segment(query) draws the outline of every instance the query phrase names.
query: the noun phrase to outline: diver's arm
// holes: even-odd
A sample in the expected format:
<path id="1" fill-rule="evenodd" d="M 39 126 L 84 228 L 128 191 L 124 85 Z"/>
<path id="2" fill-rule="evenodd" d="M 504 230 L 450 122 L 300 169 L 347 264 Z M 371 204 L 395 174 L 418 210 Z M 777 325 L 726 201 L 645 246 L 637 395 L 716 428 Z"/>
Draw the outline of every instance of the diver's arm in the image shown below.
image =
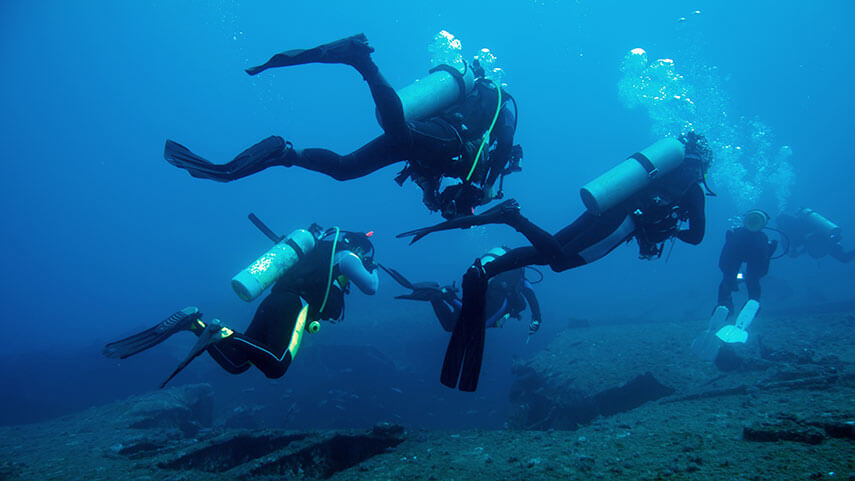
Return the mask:
<path id="1" fill-rule="evenodd" d="M 703 239 L 705 232 L 705 197 L 700 185 L 694 184 L 686 193 L 683 197 L 680 202 L 688 212 L 689 228 L 678 231 L 676 235 L 680 240 L 693 245 L 699 244 Z"/>
<path id="2" fill-rule="evenodd" d="M 513 114 L 509 108 L 505 105 L 501 110 L 495 126 L 493 132 L 497 141 L 497 145 L 491 155 L 491 163 L 489 172 L 486 179 L 484 187 L 491 190 L 493 185 L 505 168 L 510 158 L 513 144 L 515 119 Z"/>
<path id="3" fill-rule="evenodd" d="M 843 263 L 848 263 L 855 258 L 855 250 L 845 251 L 841 244 L 835 243 L 831 250 L 830 255 L 835 259 Z"/>
<path id="4" fill-rule="evenodd" d="M 376 268 L 371 272 L 366 269 L 361 258 L 358 255 L 348 250 L 336 252 L 335 258 L 335 262 L 338 266 L 342 274 L 352 281 L 362 292 L 368 295 L 372 295 L 376 293 L 379 285 L 379 279 L 378 272 Z"/>

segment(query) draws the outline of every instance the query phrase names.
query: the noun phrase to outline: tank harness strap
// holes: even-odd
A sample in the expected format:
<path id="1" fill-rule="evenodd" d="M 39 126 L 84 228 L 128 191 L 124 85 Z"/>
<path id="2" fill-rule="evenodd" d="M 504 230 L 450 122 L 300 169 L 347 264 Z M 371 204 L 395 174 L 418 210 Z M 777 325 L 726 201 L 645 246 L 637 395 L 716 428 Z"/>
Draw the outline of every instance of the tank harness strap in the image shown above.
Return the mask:
<path id="1" fill-rule="evenodd" d="M 286 244 L 293 248 L 293 249 L 297 254 L 299 260 L 301 260 L 305 257 L 305 253 L 302 249 L 293 239 L 289 238 L 286 240 Z"/>
<path id="2" fill-rule="evenodd" d="M 449 73 L 455 80 L 459 88 L 460 92 L 459 99 L 463 99 L 466 97 L 467 91 L 465 82 L 464 78 L 464 74 L 466 70 L 462 73 L 457 69 L 451 66 L 445 64 L 441 64 L 429 70 L 429 73 L 433 73 L 439 71 L 443 71 Z M 468 65 L 466 67 L 468 70 Z"/>
<path id="3" fill-rule="evenodd" d="M 628 157 L 634 159 L 644 168 L 647 173 L 649 178 L 655 178 L 659 173 L 659 171 L 647 157 L 640 152 L 637 152 Z"/>

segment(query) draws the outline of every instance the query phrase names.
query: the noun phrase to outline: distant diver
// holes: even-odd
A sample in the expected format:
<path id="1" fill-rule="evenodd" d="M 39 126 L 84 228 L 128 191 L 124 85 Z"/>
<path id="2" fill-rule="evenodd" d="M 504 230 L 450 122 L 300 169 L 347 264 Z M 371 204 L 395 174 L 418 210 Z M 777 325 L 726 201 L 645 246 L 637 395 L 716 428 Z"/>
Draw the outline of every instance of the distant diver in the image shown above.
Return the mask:
<path id="1" fill-rule="evenodd" d="M 717 337 L 727 343 L 745 343 L 748 337 L 747 330 L 760 308 L 761 287 L 760 279 L 767 275 L 772 257 L 778 245 L 778 240 L 771 241 L 763 231 L 767 225 L 770 217 L 764 210 L 754 209 L 744 214 L 742 226 L 727 230 L 725 238 L 725 242 L 719 258 L 719 267 L 723 275 L 718 290 L 717 306 L 714 311 L 708 332 L 713 332 L 718 327 L 714 324 L 725 320 L 729 314 L 734 312 L 732 293 L 738 291 L 740 278 L 747 285 L 748 299 L 737 315 L 734 324 L 722 326 L 716 333 Z M 712 360 L 717 352 L 718 343 L 704 342 L 696 345 L 693 342 L 693 349 L 706 360 Z"/>
<path id="2" fill-rule="evenodd" d="M 631 156 L 623 162 L 583 187 L 581 193 L 587 210 L 571 224 L 552 235 L 522 216 L 518 205 L 512 198 L 481 214 L 453 219 L 434 226 L 403 233 L 397 237 L 414 236 L 414 241 L 436 231 L 490 224 L 507 224 L 525 236 L 533 246 L 517 248 L 485 265 L 478 258 L 463 277 L 463 304 L 460 318 L 447 350 L 441 376 L 442 383 L 453 388 L 458 385 L 462 391 L 474 391 L 477 386 L 483 346 L 478 347 L 479 325 L 483 329 L 485 293 L 488 279 L 501 273 L 529 265 L 548 265 L 557 272 L 579 267 L 601 258 L 621 244 L 635 239 L 638 243 L 640 259 L 653 259 L 661 256 L 667 240 L 676 238 L 693 245 L 701 243 L 705 230 L 705 196 L 700 184 L 706 185 L 705 176 L 712 160 L 712 153 L 704 137 L 690 131 L 679 138 L 666 138 Z M 681 224 L 687 220 L 689 229 L 681 229 Z"/>
<path id="3" fill-rule="evenodd" d="M 718 289 L 717 305 L 726 307 L 731 314 L 734 310 L 732 298 L 732 292 L 738 291 L 740 279 L 745 282 L 748 293 L 748 298 L 759 302 L 761 294 L 760 279 L 767 275 L 771 258 L 778 245 L 778 241 L 770 241 L 768 237 L 763 231 L 767 224 L 770 217 L 765 211 L 754 209 L 746 213 L 743 217 L 743 226 L 727 230 L 724 243 L 719 260 L 719 267 L 724 275 Z M 745 267 L 744 272 L 740 271 L 744 263 Z"/>
<path id="4" fill-rule="evenodd" d="M 477 58 L 471 65 L 464 61 L 463 73 L 450 65 L 441 65 L 431 70 L 429 76 L 397 92 L 389 84 L 371 58 L 372 49 L 363 33 L 305 50 L 290 50 L 275 55 L 263 65 L 246 69 L 248 74 L 255 75 L 267 69 L 313 63 L 344 64 L 355 68 L 368 84 L 377 109 L 377 118 L 385 133 L 352 153 L 343 155 L 321 148 L 295 149 L 291 142 L 273 135 L 246 150 L 225 165 L 213 164 L 172 140 L 166 142 L 164 156 L 168 163 L 187 170 L 192 176 L 226 182 L 246 177 L 272 166 L 296 166 L 323 173 L 341 181 L 359 178 L 394 163 L 407 162 L 395 179 L 400 184 L 410 178 L 423 189 L 423 202 L 432 211 L 440 211 L 446 219 L 474 213 L 475 208 L 502 196 L 500 181 L 498 193 L 494 189 L 497 180 L 518 169 L 522 151 L 513 141 L 516 124 L 516 105 L 513 112 L 508 105 L 514 100 L 501 86 L 486 78 Z M 445 177 L 462 179 L 461 183 L 451 185 L 439 192 Z"/>
<path id="5" fill-rule="evenodd" d="M 155 346 L 179 331 L 190 331 L 199 338 L 191 351 L 160 387 L 165 385 L 195 358 L 206 351 L 224 369 L 233 374 L 241 374 L 254 365 L 269 378 L 278 378 L 284 375 L 297 354 L 304 332 L 318 332 L 320 320 L 341 321 L 344 313 L 344 297 L 351 281 L 365 294 L 375 295 L 379 284 L 377 269 L 373 261 L 374 248 L 367 234 L 343 231 L 336 227 L 325 231 L 315 224 L 309 230 L 299 229 L 284 237 L 277 236 L 252 215 L 254 223 L 277 244 L 231 280 L 237 294 L 246 301 L 253 300 L 272 284 L 271 291 L 259 305 L 251 323 L 244 334 L 224 326 L 218 319 L 203 322 L 200 310 L 191 306 L 178 311 L 154 327 L 135 335 L 106 345 L 103 351 L 107 357 L 123 359 Z"/>
<path id="6" fill-rule="evenodd" d="M 485 327 L 490 328 L 501 328 L 507 319 L 512 318 L 520 319 L 527 306 L 531 309 L 531 320 L 529 324 L 529 335 L 536 333 L 542 325 L 542 312 L 532 284 L 526 277 L 524 269 L 520 268 L 502 273 L 490 279 L 486 294 L 486 308 Z M 442 286 L 435 282 L 424 282 L 412 283 L 396 270 L 380 265 L 399 285 L 412 291 L 411 293 L 397 296 L 394 298 L 430 302 L 436 316 L 445 332 L 453 332 L 463 304 L 457 295 L 458 289 L 453 285 Z M 507 248 L 497 247 L 486 252 L 481 258 L 481 262 L 485 264 L 507 253 Z"/>
<path id="7" fill-rule="evenodd" d="M 777 216 L 776 223 L 778 228 L 789 240 L 789 255 L 794 258 L 806 254 L 813 258 L 818 259 L 828 255 L 842 263 L 849 263 L 855 256 L 855 250 L 846 251 L 841 244 L 842 236 L 842 229 L 836 224 L 814 210 L 807 208 L 803 208 L 795 215 L 783 213 Z"/>

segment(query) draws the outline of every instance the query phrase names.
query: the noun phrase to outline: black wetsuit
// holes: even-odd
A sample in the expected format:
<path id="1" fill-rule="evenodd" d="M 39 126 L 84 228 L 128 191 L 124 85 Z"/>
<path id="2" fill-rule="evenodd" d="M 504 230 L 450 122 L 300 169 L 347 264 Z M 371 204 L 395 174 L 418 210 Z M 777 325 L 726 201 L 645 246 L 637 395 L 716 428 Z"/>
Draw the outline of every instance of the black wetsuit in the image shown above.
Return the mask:
<path id="1" fill-rule="evenodd" d="M 776 221 L 777 226 L 787 237 L 789 241 L 789 256 L 796 257 L 806 254 L 816 259 L 829 255 L 840 262 L 849 263 L 855 256 L 855 250 L 846 252 L 840 242 L 841 238 L 822 234 L 813 230 L 810 223 L 800 215 L 795 216 L 783 213 L 777 216 Z"/>
<path id="2" fill-rule="evenodd" d="M 424 190 L 424 204 L 433 211 L 441 210 L 446 219 L 471 214 L 474 207 L 491 201 L 484 194 L 505 170 L 511 156 L 516 117 L 508 106 L 509 96 L 503 91 L 501 108 L 488 145 L 496 145 L 487 157 L 482 155 L 466 189 L 446 189 L 444 196 L 439 192 L 442 177 L 464 178 L 468 175 L 484 133 L 488 131 L 498 106 L 496 85 L 479 79 L 463 101 L 428 119 L 405 121 L 401 100 L 370 58 L 371 49 L 362 34 L 311 49 L 289 51 L 278 54 L 265 64 L 247 70 L 252 76 L 268 68 L 319 62 L 348 64 L 355 68 L 368 83 L 384 134 L 345 156 L 324 148 L 294 149 L 279 136 L 270 137 L 245 151 L 229 163 L 221 165 L 212 164 L 172 141 L 167 141 L 165 157 L 172 164 L 185 169 L 193 176 L 221 181 L 235 180 L 275 165 L 297 166 L 326 174 L 338 180 L 348 180 L 364 176 L 389 165 L 404 161 L 409 162 L 396 179 L 400 184 L 410 177 Z"/>
<path id="3" fill-rule="evenodd" d="M 761 293 L 760 279 L 768 273 L 771 256 L 776 247 L 776 243 L 771 243 L 765 233 L 761 231 L 751 231 L 743 227 L 731 230 L 727 230 L 726 239 L 719 260 L 719 267 L 723 274 L 723 278 L 718 289 L 718 304 L 727 307 L 729 311 L 733 312 L 732 292 L 738 291 L 738 275 L 743 262 L 746 266 L 743 277 L 747 287 L 749 299 L 759 301 Z"/>
<path id="4" fill-rule="evenodd" d="M 538 300 L 531 285 L 525 278 L 523 268 L 503 273 L 491 279 L 487 289 L 485 311 L 489 315 L 485 318 L 486 328 L 501 327 L 505 317 L 513 317 L 519 319 L 522 312 L 529 306 L 531 310 L 532 322 L 539 325 L 542 320 L 542 316 Z M 430 299 L 433 309 L 444 330 L 452 332 L 459 317 L 462 302 L 455 295 L 438 295 Z"/>
<path id="5" fill-rule="evenodd" d="M 603 257 L 619 245 L 634 238 L 638 240 L 641 257 L 652 258 L 661 255 L 663 242 L 670 238 L 675 237 L 689 244 L 697 245 L 703 240 L 705 229 L 705 195 L 696 181 L 687 185 L 680 171 L 664 176 L 658 184 L 632 201 L 611 209 L 598 216 L 586 211 L 571 224 L 552 235 L 542 229 L 521 215 L 507 217 L 507 223 L 521 232 L 533 245 L 514 249 L 484 267 L 488 277 L 527 265 L 548 265 L 557 272 L 579 267 Z M 689 229 L 679 229 L 680 221 L 688 221 Z"/>
<path id="6" fill-rule="evenodd" d="M 323 312 L 317 312 L 323 302 L 329 275 L 330 258 L 332 254 L 332 241 L 323 241 L 316 246 L 295 268 L 274 284 L 269 295 L 261 302 L 250 325 L 243 334 L 236 332 L 231 336 L 208 347 L 208 352 L 219 365 L 229 372 L 235 374 L 242 373 L 254 365 L 269 378 L 278 378 L 284 375 L 293 359 L 287 350 L 299 314 L 305 304 L 309 305 L 308 320 L 336 320 L 342 318 L 344 311 L 344 294 L 348 291 L 336 279 L 342 274 L 338 266 L 333 269 L 333 280 Z"/>

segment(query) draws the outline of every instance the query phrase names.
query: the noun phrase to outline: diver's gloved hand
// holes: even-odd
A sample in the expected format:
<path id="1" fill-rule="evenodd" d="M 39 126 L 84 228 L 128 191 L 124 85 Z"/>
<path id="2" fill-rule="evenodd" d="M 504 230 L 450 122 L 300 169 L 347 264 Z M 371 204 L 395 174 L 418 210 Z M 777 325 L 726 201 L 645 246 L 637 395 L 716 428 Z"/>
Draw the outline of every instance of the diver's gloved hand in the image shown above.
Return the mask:
<path id="1" fill-rule="evenodd" d="M 777 248 L 778 244 L 778 240 L 773 240 L 769 242 L 769 257 L 773 256 Z"/>
<path id="2" fill-rule="evenodd" d="M 538 331 L 542 322 L 538 319 L 533 319 L 530 324 L 529 327 L 529 335 L 532 335 Z"/>

